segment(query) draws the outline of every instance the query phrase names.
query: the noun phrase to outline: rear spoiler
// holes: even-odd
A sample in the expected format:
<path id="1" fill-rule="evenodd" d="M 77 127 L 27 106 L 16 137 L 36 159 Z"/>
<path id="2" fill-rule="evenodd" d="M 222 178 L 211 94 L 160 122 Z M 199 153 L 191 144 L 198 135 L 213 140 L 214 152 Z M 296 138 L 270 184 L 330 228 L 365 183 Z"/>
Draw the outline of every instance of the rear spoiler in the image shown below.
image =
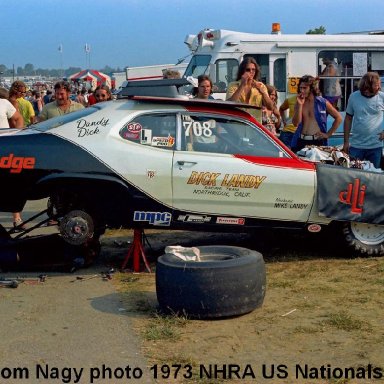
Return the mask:
<path id="1" fill-rule="evenodd" d="M 134 81 L 127 82 L 127 84 L 121 89 L 120 96 L 130 97 L 139 96 L 165 97 L 172 98 L 177 98 L 182 97 L 186 95 L 185 90 L 184 92 L 179 88 L 186 87 L 190 88 L 194 86 L 185 78 L 179 79 L 162 79 L 156 80 Z"/>

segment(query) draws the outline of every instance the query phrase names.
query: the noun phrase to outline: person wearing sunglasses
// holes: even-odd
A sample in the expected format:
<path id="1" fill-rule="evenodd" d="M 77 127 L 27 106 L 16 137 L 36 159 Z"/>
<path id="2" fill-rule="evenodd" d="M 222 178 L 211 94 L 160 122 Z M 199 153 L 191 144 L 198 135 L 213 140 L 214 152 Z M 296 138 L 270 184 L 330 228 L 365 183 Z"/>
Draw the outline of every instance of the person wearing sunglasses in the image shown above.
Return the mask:
<path id="1" fill-rule="evenodd" d="M 260 81 L 259 82 L 260 68 L 255 59 L 251 57 L 248 57 L 241 62 L 238 71 L 236 81 L 229 84 L 227 91 L 226 100 L 249 104 L 260 108 L 247 110 L 260 122 L 262 117 L 261 109 L 264 104 L 267 109 L 273 110 L 274 105 L 268 94 L 267 86 Z"/>

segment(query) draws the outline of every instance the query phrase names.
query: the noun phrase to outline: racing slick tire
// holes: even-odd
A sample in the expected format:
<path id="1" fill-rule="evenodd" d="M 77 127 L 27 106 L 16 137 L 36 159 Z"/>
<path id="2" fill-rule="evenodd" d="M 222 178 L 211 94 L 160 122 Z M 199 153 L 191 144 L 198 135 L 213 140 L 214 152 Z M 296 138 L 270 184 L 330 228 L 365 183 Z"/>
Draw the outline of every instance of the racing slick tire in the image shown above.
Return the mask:
<path id="1" fill-rule="evenodd" d="M 347 222 L 343 224 L 343 232 L 345 240 L 348 246 L 352 248 L 356 252 L 362 255 L 376 255 L 380 256 L 384 255 L 384 226 L 375 224 L 371 224 L 358 222 Z"/>
<path id="2" fill-rule="evenodd" d="M 70 244 L 75 245 L 79 245 L 84 244 L 93 238 L 94 232 L 94 223 L 92 217 L 87 213 L 81 210 L 73 210 L 64 215 L 60 220 L 59 229 L 60 233 L 65 241 Z"/>
<path id="3" fill-rule="evenodd" d="M 164 254 L 158 258 L 156 269 L 156 292 L 160 310 L 166 313 L 174 313 L 183 314 L 191 318 L 215 318 L 241 315 L 249 312 L 262 305 L 264 299 L 266 287 L 266 277 L 265 264 L 261 253 L 249 249 L 232 246 L 202 246 L 197 247 L 200 251 L 200 261 L 186 261 L 170 253 Z"/>

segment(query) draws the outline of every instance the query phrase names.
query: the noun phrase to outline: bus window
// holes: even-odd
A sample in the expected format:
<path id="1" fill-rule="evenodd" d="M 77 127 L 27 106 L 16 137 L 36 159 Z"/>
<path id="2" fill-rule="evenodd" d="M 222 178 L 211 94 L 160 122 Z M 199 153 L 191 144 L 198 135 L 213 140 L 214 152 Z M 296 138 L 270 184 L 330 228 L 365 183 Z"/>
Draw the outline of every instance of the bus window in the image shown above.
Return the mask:
<path id="1" fill-rule="evenodd" d="M 384 53 L 380 51 L 344 50 L 325 50 L 318 53 L 318 75 L 321 79 L 320 84 L 320 89 L 324 97 L 333 89 L 342 96 L 336 100 L 334 105 L 341 111 L 345 110 L 350 94 L 358 89 L 358 84 L 361 77 L 368 71 L 377 71 L 381 77 L 384 73 Z M 334 70 L 327 70 L 327 66 L 332 66 Z"/>
<path id="2" fill-rule="evenodd" d="M 273 84 L 276 88 L 278 92 L 286 92 L 286 60 L 282 58 L 280 58 L 275 60 L 274 65 L 273 72 L 274 80 L 274 84 Z"/>

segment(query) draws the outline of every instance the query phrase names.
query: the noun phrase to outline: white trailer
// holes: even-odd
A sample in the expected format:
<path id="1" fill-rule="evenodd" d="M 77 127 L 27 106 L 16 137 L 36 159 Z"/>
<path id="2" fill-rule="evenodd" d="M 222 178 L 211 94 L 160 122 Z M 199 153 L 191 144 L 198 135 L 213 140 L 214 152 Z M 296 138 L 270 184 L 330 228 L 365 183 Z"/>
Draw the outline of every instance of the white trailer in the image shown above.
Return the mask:
<path id="1" fill-rule="evenodd" d="M 362 75 L 368 71 L 375 71 L 384 76 L 384 38 L 383 31 L 377 31 L 373 34 L 365 33 L 325 35 L 301 34 L 303 35 L 281 34 L 279 23 L 273 23 L 271 34 L 254 34 L 223 30 L 204 29 L 196 35 L 188 35 L 185 40 L 193 55 L 185 72 L 184 76 L 196 77 L 202 74 L 208 74 L 214 83 L 214 98 L 224 99 L 228 84 L 236 79 L 239 63 L 245 58 L 250 56 L 256 59 L 261 68 L 261 79 L 264 83 L 273 85 L 277 88 L 280 103 L 285 97 L 296 93 L 298 80 L 303 75 L 321 76 L 324 66 L 322 58 L 329 57 L 338 65 L 340 70 L 337 79 L 341 85 L 342 93 L 339 109 L 344 110 L 350 93 L 357 89 L 358 82 Z"/>

